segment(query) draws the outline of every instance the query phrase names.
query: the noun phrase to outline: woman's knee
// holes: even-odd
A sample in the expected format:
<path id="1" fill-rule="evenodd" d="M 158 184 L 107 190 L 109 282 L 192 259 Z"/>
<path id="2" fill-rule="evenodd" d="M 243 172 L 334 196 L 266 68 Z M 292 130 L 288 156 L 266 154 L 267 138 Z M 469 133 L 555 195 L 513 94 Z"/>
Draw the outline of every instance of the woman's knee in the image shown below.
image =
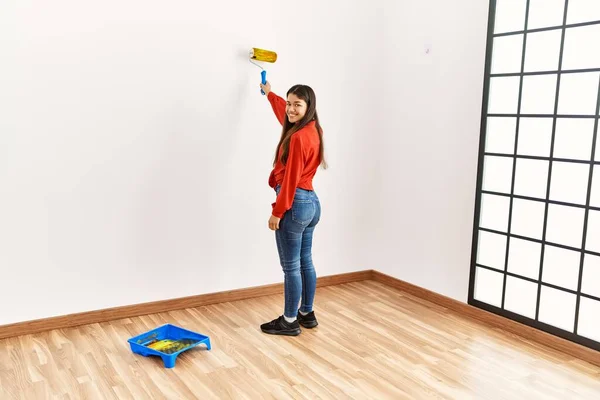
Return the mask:
<path id="1" fill-rule="evenodd" d="M 299 259 L 298 261 L 284 262 L 282 264 L 282 268 L 285 274 L 290 276 L 295 275 L 299 275 L 300 273 L 301 266 L 301 262 Z"/>
<path id="2" fill-rule="evenodd" d="M 312 257 L 311 255 L 309 255 L 301 257 L 300 262 L 300 268 L 305 271 L 306 270 L 314 269 L 314 267 Z"/>

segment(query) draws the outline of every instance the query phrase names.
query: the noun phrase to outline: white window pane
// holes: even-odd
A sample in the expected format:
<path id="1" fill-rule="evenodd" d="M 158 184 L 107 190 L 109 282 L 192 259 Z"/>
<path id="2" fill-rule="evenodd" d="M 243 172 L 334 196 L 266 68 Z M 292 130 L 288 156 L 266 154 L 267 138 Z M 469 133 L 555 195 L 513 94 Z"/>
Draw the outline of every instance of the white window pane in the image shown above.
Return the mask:
<path id="1" fill-rule="evenodd" d="M 526 49 L 524 72 L 545 71 L 554 71 L 558 70 L 561 36 L 561 30 L 550 31 L 528 34 L 527 38 Z"/>
<path id="2" fill-rule="evenodd" d="M 483 194 L 481 201 L 480 226 L 481 227 L 503 232 L 508 232 L 508 221 L 510 198 L 508 197 L 485 194 Z"/>
<path id="3" fill-rule="evenodd" d="M 486 136 L 486 152 L 493 153 L 514 154 L 514 150 L 516 127 L 516 118 L 512 117 L 487 117 Z"/>
<path id="4" fill-rule="evenodd" d="M 594 167 L 591 192 L 590 205 L 594 207 L 600 207 L 600 165 L 595 165 Z"/>
<path id="5" fill-rule="evenodd" d="M 542 285 L 540 298 L 539 321 L 559 328 L 573 333 L 575 312 L 576 296 L 572 294 L 543 286 Z"/>
<path id="6" fill-rule="evenodd" d="M 483 181 L 482 186 L 484 191 L 491 191 L 505 193 L 510 193 L 511 187 L 512 177 L 513 159 L 508 157 L 484 156 L 484 162 Z"/>
<path id="7" fill-rule="evenodd" d="M 512 273 L 533 279 L 539 279 L 539 271 L 541 255 L 541 244 L 539 243 L 514 238 L 510 238 L 509 245 L 509 257 L 507 270 Z"/>
<path id="8" fill-rule="evenodd" d="M 576 69 L 600 68 L 600 52 L 597 47 L 600 43 L 600 25 L 592 25 L 583 27 L 569 28 L 565 30 L 565 40 L 563 52 L 563 57 L 562 70 Z M 595 51 L 589 46 L 596 46 Z"/>
<path id="9" fill-rule="evenodd" d="M 551 284 L 573 290 L 577 290 L 579 274 L 579 269 L 581 253 L 552 246 L 546 245 L 543 265 L 543 282 Z"/>
<path id="10" fill-rule="evenodd" d="M 542 239 L 542 234 L 545 209 L 545 204 L 546 203 L 519 199 L 513 199 L 512 217 L 511 224 L 511 233 L 522 236 L 538 239 Z"/>
<path id="11" fill-rule="evenodd" d="M 551 200 L 584 205 L 586 203 L 588 182 L 589 182 L 589 173 L 590 165 L 565 162 L 553 162 L 552 171 L 550 195 Z"/>
<path id="12" fill-rule="evenodd" d="M 548 215 L 546 235 L 546 241 L 580 249 L 582 244 L 583 226 L 585 214 L 585 209 L 579 208 L 550 204 L 548 206 Z"/>
<path id="13" fill-rule="evenodd" d="M 546 198 L 548 167 L 548 161 L 524 159 L 517 159 L 516 165 L 515 182 L 514 193 L 518 195 L 544 199 Z"/>
<path id="14" fill-rule="evenodd" d="M 600 342 L 600 302 L 583 297 L 580 300 L 578 327 L 577 334 L 596 341 Z"/>
<path id="15" fill-rule="evenodd" d="M 600 2 L 597 0 L 570 0 L 569 3 L 567 15 L 567 24 L 571 24 L 594 21 L 600 20 Z"/>
<path id="16" fill-rule="evenodd" d="M 600 257 L 593 255 L 585 254 L 584 259 L 583 273 L 582 280 L 582 287 L 581 291 L 586 294 L 591 295 L 596 297 L 600 297 Z"/>
<path id="17" fill-rule="evenodd" d="M 588 160 L 591 159 L 594 124 L 594 119 L 563 118 L 559 118 L 557 121 L 555 137 L 554 157 L 558 158 Z"/>
<path id="18" fill-rule="evenodd" d="M 493 114 L 516 114 L 517 110 L 520 79 L 519 77 L 496 77 L 490 79 L 489 97 L 488 104 L 488 113 Z"/>
<path id="19" fill-rule="evenodd" d="M 596 141 L 596 146 L 594 160 L 596 161 L 600 161 L 600 138 L 599 140 L 600 136 L 599 135 Z"/>
<path id="20" fill-rule="evenodd" d="M 507 276 L 505 299 L 505 309 L 532 319 L 535 319 L 538 285 L 527 281 L 509 276 Z"/>
<path id="21" fill-rule="evenodd" d="M 517 153 L 521 155 L 548 157 L 550 156 L 551 138 L 552 134 L 553 122 L 552 118 L 530 118 L 521 118 L 519 126 L 519 133 Z"/>
<path id="22" fill-rule="evenodd" d="M 565 4 L 565 0 L 530 0 L 528 20 L 528 29 L 533 29 L 551 27 L 563 25 L 563 20 Z"/>
<path id="23" fill-rule="evenodd" d="M 500 270 L 504 270 L 505 263 L 506 247 L 507 237 L 505 236 L 483 231 L 479 231 L 478 238 L 477 263 L 482 265 Z"/>
<path id="24" fill-rule="evenodd" d="M 600 211 L 590 210 L 589 209 L 586 242 L 586 250 L 592 251 L 600 253 Z"/>
<path id="25" fill-rule="evenodd" d="M 595 72 L 591 73 L 576 73 L 562 74 L 561 79 L 559 97 L 558 113 L 568 115 L 595 115 L 598 95 L 599 74 Z"/>
<path id="26" fill-rule="evenodd" d="M 499 33 L 525 30 L 525 24 L 526 0 L 497 0 L 495 14 L 494 32 Z"/>
<path id="27" fill-rule="evenodd" d="M 503 284 L 503 274 L 501 273 L 477 267 L 476 272 L 474 292 L 474 298 L 480 301 L 501 308 Z"/>
<path id="28" fill-rule="evenodd" d="M 495 74 L 500 73 L 512 73 L 521 71 L 521 65 L 523 45 L 523 35 L 512 35 L 494 38 L 492 60 L 491 73 Z"/>
<path id="29" fill-rule="evenodd" d="M 557 77 L 557 75 L 550 75 L 523 76 L 523 88 L 521 104 L 521 114 L 553 114 L 554 112 Z"/>

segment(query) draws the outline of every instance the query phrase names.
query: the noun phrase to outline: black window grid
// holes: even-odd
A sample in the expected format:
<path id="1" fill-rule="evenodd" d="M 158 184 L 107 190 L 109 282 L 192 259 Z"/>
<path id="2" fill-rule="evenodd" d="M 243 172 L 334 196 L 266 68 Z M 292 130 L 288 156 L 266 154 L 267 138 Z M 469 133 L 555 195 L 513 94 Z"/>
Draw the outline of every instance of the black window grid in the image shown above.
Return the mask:
<path id="1" fill-rule="evenodd" d="M 530 5 L 530 0 L 526 2 L 524 29 L 510 32 L 494 33 L 496 0 L 490 0 L 488 19 L 488 31 L 480 135 L 477 183 L 468 301 L 472 305 L 599 351 L 600 343 L 577 334 L 581 297 L 600 302 L 600 298 L 582 292 L 582 284 L 584 260 L 586 254 L 600 257 L 600 253 L 586 250 L 588 216 L 590 210 L 600 211 L 600 207 L 595 207 L 590 205 L 594 166 L 600 165 L 600 161 L 595 161 L 598 136 L 600 113 L 600 78 L 599 80 L 595 114 L 585 115 L 559 114 L 558 110 L 561 75 L 566 74 L 593 72 L 600 72 L 600 68 L 561 70 L 566 30 L 570 28 L 598 25 L 600 21 L 591 21 L 583 23 L 567 24 L 569 0 L 565 0 L 562 25 L 535 29 L 527 29 Z M 594 125 L 591 148 L 591 157 L 589 160 L 553 158 L 557 120 L 562 118 L 594 119 Z M 566 162 L 590 165 L 585 205 L 552 200 L 550 194 L 553 162 Z M 584 209 L 585 213 L 581 248 L 576 248 L 546 241 L 548 210 L 550 204 L 567 206 Z M 527 34 L 541 32 L 561 29 L 561 40 L 559 52 L 559 66 L 557 71 L 546 71 L 524 72 L 526 50 Z M 580 256 L 577 291 L 548 283 L 543 281 L 544 251 L 546 245 L 579 252 Z M 523 76 L 557 74 L 554 108 L 553 114 L 520 114 L 523 83 Z M 542 286 L 576 295 L 576 300 L 573 333 L 539 321 L 540 296 Z M 553 118 L 549 157 L 522 155 L 518 154 L 518 141 L 520 118 Z M 516 166 L 517 159 L 530 159 L 548 161 L 548 170 L 545 199 L 516 195 L 514 191 Z M 543 202 L 545 206 L 541 240 L 511 233 L 513 199 L 519 199 Z M 541 250 L 538 280 L 507 271 L 511 238 L 515 238 L 540 243 Z M 491 74 L 491 66 L 494 38 L 511 35 L 523 35 L 523 39 L 520 72 Z M 538 285 L 535 315 L 534 319 L 504 309 L 507 277 L 518 278 Z M 490 80 L 497 77 L 520 77 L 517 107 L 517 113 L 511 114 L 488 113 L 488 104 Z M 512 154 L 486 152 L 486 126 L 489 117 L 516 117 L 516 124 L 514 150 Z M 483 190 L 484 160 L 486 156 L 492 156 L 513 158 L 510 194 Z M 508 224 L 507 232 L 480 227 L 481 201 L 484 194 L 509 197 Z M 479 230 L 507 237 L 503 270 L 477 263 L 477 254 Z M 503 281 L 501 307 L 497 307 L 474 298 L 475 281 L 477 268 L 503 273 Z"/>

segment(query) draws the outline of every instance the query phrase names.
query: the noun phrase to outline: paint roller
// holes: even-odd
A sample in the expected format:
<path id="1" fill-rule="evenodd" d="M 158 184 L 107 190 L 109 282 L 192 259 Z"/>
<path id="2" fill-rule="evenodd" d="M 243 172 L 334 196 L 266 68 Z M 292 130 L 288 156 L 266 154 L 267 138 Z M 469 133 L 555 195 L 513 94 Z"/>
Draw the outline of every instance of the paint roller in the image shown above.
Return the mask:
<path id="1" fill-rule="evenodd" d="M 266 62 L 273 63 L 277 60 L 277 55 L 275 52 L 267 50 L 256 48 L 252 48 L 249 53 L 250 58 L 250 62 L 262 69 L 261 70 L 262 84 L 266 84 L 266 70 L 260 65 L 255 62 L 256 61 Z M 261 92 L 264 96 L 265 94 L 261 88 Z"/>

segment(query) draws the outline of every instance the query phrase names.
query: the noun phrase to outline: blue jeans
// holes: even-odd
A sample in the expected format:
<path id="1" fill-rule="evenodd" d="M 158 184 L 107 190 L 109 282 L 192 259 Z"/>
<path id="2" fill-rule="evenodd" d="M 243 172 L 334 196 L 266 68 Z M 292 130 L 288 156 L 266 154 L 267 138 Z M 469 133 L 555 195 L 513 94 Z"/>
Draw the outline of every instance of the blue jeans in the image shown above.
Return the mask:
<path id="1" fill-rule="evenodd" d="M 295 319 L 298 311 L 298 306 L 300 302 L 300 310 L 307 313 L 312 311 L 316 288 L 316 274 L 312 259 L 312 247 L 313 233 L 321 215 L 321 208 L 319 200 L 315 192 L 297 188 L 292 206 L 282 217 L 279 224 L 279 229 L 275 231 L 276 240 L 280 261 L 284 274 L 284 294 L 285 299 L 284 316 Z M 278 195 L 280 187 L 276 186 L 275 190 Z"/>

